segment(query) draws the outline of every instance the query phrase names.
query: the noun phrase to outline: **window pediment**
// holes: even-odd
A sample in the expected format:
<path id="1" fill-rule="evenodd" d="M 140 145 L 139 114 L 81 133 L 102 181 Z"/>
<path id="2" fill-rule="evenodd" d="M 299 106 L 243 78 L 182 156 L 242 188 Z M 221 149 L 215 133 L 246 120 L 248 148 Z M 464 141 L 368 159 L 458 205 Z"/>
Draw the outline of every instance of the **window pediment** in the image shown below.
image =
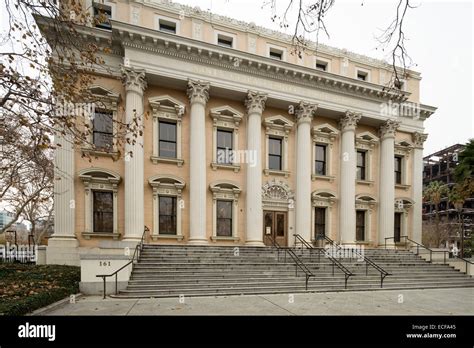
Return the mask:
<path id="1" fill-rule="evenodd" d="M 332 206 L 337 200 L 337 195 L 335 192 L 321 189 L 322 190 L 317 190 L 312 193 L 312 198 L 313 206 L 317 206 L 328 207 Z"/>
<path id="2" fill-rule="evenodd" d="M 105 183 L 116 185 L 120 183 L 121 179 L 120 175 L 114 172 L 107 169 L 100 168 L 96 168 L 88 168 L 81 170 L 78 174 L 79 178 L 85 183 L 95 182 L 100 184 L 100 182 Z"/>
<path id="3" fill-rule="evenodd" d="M 362 148 L 365 149 L 372 148 L 379 142 L 379 138 L 375 135 L 372 133 L 368 131 L 357 134 L 356 139 L 356 147 Z"/>
<path id="4" fill-rule="evenodd" d="M 340 132 L 339 130 L 327 123 L 316 126 L 314 126 L 312 132 L 314 141 L 319 142 L 330 143 L 334 141 Z"/>
<path id="5" fill-rule="evenodd" d="M 152 109 L 154 118 L 155 117 L 174 115 L 175 117 L 172 118 L 180 117 L 179 118 L 183 116 L 185 111 L 185 104 L 182 102 L 168 95 L 161 95 L 163 96 L 152 97 L 148 99 L 148 101 Z"/>
<path id="6" fill-rule="evenodd" d="M 166 188 L 176 190 L 182 190 L 185 186 L 185 181 L 182 179 L 176 176 L 170 175 L 156 175 L 148 179 L 149 184 L 155 189 L 164 188 Z"/>
<path id="7" fill-rule="evenodd" d="M 355 201 L 356 209 L 372 209 L 377 203 L 377 201 L 375 197 L 369 194 L 357 194 L 356 197 Z"/>
<path id="8" fill-rule="evenodd" d="M 118 102 L 120 95 L 99 85 L 92 85 L 88 87 L 89 91 L 92 95 L 97 97 L 106 98 L 117 101 Z"/>
<path id="9" fill-rule="evenodd" d="M 410 143 L 404 140 L 396 143 L 395 144 L 394 148 L 395 152 L 395 155 L 400 155 L 404 156 L 408 155 L 413 148 L 413 145 Z"/>
<path id="10" fill-rule="evenodd" d="M 295 123 L 291 121 L 284 117 L 280 115 L 276 115 L 269 117 L 265 118 L 263 122 L 266 128 L 268 134 L 272 129 L 274 134 L 275 135 L 279 135 L 284 136 L 288 134 L 292 128 L 294 124 Z"/>
<path id="11" fill-rule="evenodd" d="M 214 121 L 214 125 L 218 126 L 222 126 L 231 128 L 238 127 L 243 117 L 243 113 L 227 105 L 223 106 L 217 107 L 210 110 L 210 116 Z"/>
<path id="12" fill-rule="evenodd" d="M 394 203 L 396 212 L 405 212 L 412 207 L 415 202 L 414 201 L 414 200 L 408 197 L 396 197 Z"/>
<path id="13" fill-rule="evenodd" d="M 214 196 L 214 198 L 238 198 L 238 197 L 242 190 L 240 186 L 236 183 L 231 181 L 223 180 L 219 180 L 214 182 L 209 185 L 209 189 L 213 192 Z"/>

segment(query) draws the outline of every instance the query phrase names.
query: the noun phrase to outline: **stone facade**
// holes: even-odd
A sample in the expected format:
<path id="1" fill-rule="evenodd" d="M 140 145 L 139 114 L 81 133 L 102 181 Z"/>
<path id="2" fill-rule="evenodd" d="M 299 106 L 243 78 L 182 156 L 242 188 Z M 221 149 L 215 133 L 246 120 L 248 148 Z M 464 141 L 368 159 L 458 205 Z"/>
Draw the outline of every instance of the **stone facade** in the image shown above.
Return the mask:
<path id="1" fill-rule="evenodd" d="M 421 240 L 421 206 L 423 122 L 436 109 L 418 103 L 420 73 L 410 71 L 402 92 L 387 88 L 391 68 L 381 61 L 324 46 L 317 50 L 320 60 L 326 62 L 326 72 L 315 68 L 318 57 L 307 53 L 301 60 L 292 55 L 288 37 L 250 24 L 215 16 L 210 24 L 208 12 L 164 1 L 105 2 L 112 11 L 111 30 L 91 28 L 83 33 L 102 45 L 112 40 L 112 53 L 105 57 L 112 74 L 98 75 L 95 84 L 115 99 L 114 117 L 128 123 L 137 115 L 151 114 L 138 120 L 143 132 L 134 143 L 125 145 L 125 156 L 115 162 L 108 152 L 93 151 L 92 162 L 82 156 L 88 149 L 74 150 L 64 138 L 54 160 L 61 171 L 61 180 L 56 181 L 55 230 L 48 252 L 48 263 L 78 263 L 79 255 L 95 252 L 106 254 L 134 245 L 140 238 L 145 225 L 150 228 L 149 243 L 247 245 L 263 246 L 268 232 L 268 212 L 281 212 L 271 229 L 282 229 L 281 242 L 292 246 L 294 232 L 309 241 L 316 239 L 316 229 L 321 228 L 327 236 L 339 242 L 377 246 L 394 236 L 396 213 L 401 212 L 401 230 L 416 241 Z M 86 194 L 94 191 L 113 192 L 113 233 L 96 233 L 90 219 L 96 213 Z M 160 122 L 177 125 L 174 136 L 175 156 L 160 155 Z M 232 148 L 243 155 L 245 161 L 217 162 L 219 151 L 218 131 L 232 139 Z M 166 217 L 160 215 L 160 197 L 171 197 L 175 233 L 165 233 L 156 226 Z M 228 203 L 230 234 L 224 229 L 227 217 L 218 215 Z M 269 57 L 269 47 L 280 47 L 282 60 Z M 357 79 L 358 68 L 368 72 L 366 81 Z M 405 107 L 397 114 L 385 112 L 402 103 Z M 399 176 L 394 165 L 395 156 L 400 158 Z M 221 37 L 232 43 L 227 47 L 218 44 Z M 357 170 L 365 172 L 358 178 Z"/>

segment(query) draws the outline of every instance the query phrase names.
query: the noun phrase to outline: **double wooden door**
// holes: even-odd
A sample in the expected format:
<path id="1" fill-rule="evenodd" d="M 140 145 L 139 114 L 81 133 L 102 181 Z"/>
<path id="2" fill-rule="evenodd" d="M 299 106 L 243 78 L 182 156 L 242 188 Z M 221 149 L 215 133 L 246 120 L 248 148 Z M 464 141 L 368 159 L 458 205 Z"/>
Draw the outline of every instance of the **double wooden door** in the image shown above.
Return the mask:
<path id="1" fill-rule="evenodd" d="M 263 218 L 263 237 L 265 245 L 271 245 L 271 241 L 265 235 L 269 235 L 281 246 L 287 246 L 287 224 L 288 226 L 287 217 L 287 212 L 275 211 L 264 211 Z"/>

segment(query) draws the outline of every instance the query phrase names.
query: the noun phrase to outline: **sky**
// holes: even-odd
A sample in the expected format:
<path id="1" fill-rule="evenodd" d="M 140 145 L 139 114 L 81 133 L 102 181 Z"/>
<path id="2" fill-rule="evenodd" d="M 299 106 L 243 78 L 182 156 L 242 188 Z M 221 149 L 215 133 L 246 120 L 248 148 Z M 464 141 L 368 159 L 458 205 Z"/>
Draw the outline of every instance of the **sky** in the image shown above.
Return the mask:
<path id="1" fill-rule="evenodd" d="M 420 90 L 421 103 L 438 107 L 437 112 L 425 122 L 425 131 L 429 136 L 425 144 L 424 154 L 426 155 L 457 143 L 464 143 L 474 136 L 473 95 L 473 1 L 412 1 L 417 7 L 408 11 L 406 19 L 407 50 L 415 65 L 411 68 L 421 73 L 422 78 Z M 368 1 L 358 0 L 337 0 L 327 16 L 326 21 L 330 38 L 320 35 L 320 42 L 331 46 L 382 59 L 386 58 L 380 50 L 376 50 L 378 44 L 376 37 L 380 35 L 380 30 L 386 28 L 395 17 L 397 1 L 387 0 Z M 272 9 L 268 6 L 262 6 L 267 0 L 178 0 L 174 2 L 200 7 L 200 9 L 242 20 L 275 30 L 280 30 L 279 26 L 271 21 Z M 276 0 L 277 8 L 276 14 L 281 14 L 289 0 Z"/>

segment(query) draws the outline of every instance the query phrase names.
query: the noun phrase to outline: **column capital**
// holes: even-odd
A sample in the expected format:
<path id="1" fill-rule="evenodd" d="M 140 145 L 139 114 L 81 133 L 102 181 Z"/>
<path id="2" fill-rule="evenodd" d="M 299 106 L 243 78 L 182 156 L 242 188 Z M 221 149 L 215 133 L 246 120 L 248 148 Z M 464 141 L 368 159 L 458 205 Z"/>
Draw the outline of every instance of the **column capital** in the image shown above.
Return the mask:
<path id="1" fill-rule="evenodd" d="M 145 77 L 145 70 L 139 70 L 129 67 L 121 66 L 122 81 L 127 92 L 132 91 L 142 94 L 147 87 L 147 83 Z"/>
<path id="2" fill-rule="evenodd" d="M 351 111 L 350 112 L 349 110 L 345 112 L 344 116 L 341 117 L 339 121 L 340 125 L 342 131 L 355 130 L 356 127 L 358 123 L 361 118 L 362 114 Z"/>
<path id="3" fill-rule="evenodd" d="M 310 124 L 318 107 L 318 104 L 312 104 L 307 102 L 301 101 L 300 101 L 295 110 L 295 113 L 298 125 L 304 123 L 308 123 Z"/>
<path id="4" fill-rule="evenodd" d="M 428 134 L 426 134 L 418 132 L 414 132 L 413 134 L 412 132 L 412 138 L 414 145 L 414 147 L 419 149 L 423 149 L 423 143 L 427 140 Z"/>
<path id="5" fill-rule="evenodd" d="M 200 103 L 205 105 L 209 99 L 209 94 L 210 86 L 209 82 L 202 81 L 198 80 L 188 80 L 187 90 L 187 94 L 189 98 L 191 103 Z"/>
<path id="6" fill-rule="evenodd" d="M 400 121 L 390 120 L 388 120 L 380 126 L 380 136 L 382 139 L 387 138 L 394 138 L 396 134 L 396 130 L 398 129 L 400 125 Z"/>
<path id="7" fill-rule="evenodd" d="M 263 112 L 267 98 L 266 94 L 254 91 L 248 91 L 247 96 L 245 102 L 245 106 L 247 110 L 248 114 L 253 113 L 263 113 Z"/>

